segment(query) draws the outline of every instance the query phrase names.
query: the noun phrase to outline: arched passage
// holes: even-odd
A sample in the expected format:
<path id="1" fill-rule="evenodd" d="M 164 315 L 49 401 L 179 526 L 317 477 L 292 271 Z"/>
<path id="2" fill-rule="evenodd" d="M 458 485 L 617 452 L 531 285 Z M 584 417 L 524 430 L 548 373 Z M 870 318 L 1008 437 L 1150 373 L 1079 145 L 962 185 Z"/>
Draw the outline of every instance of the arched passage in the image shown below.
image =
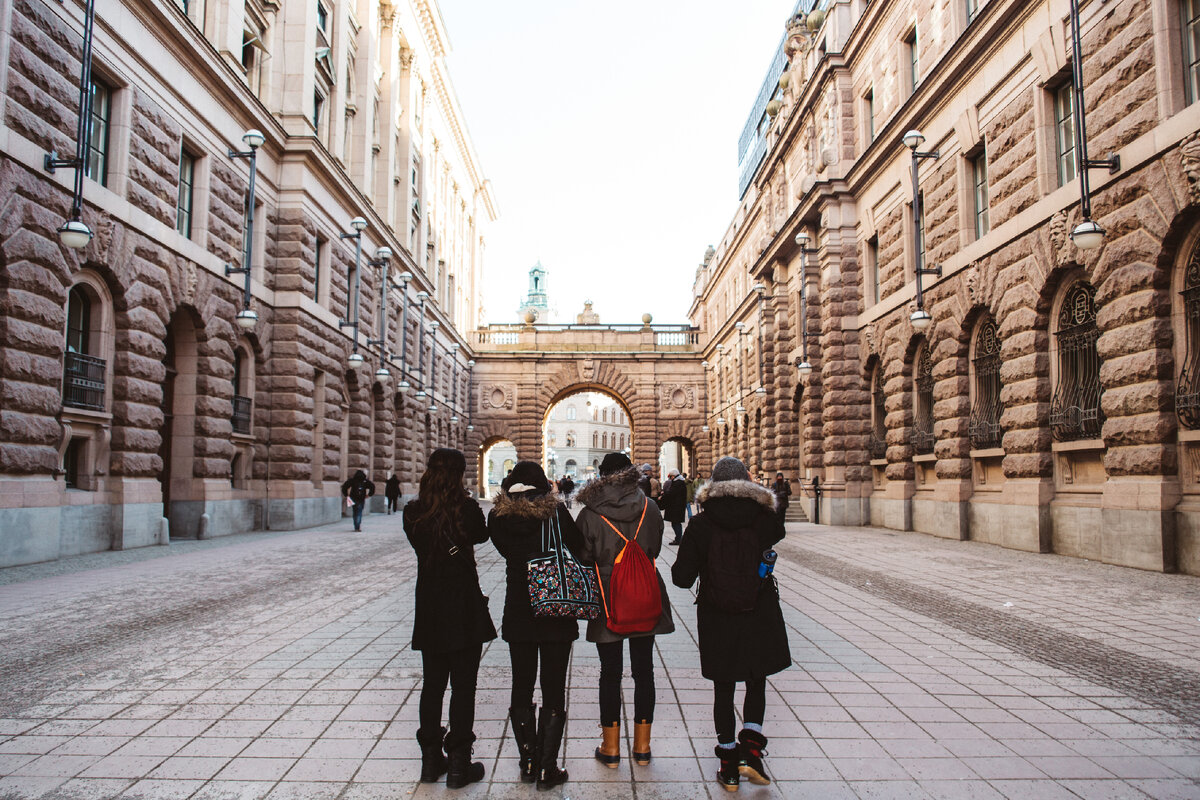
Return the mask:
<path id="1" fill-rule="evenodd" d="M 634 421 L 627 403 L 616 391 L 604 386 L 588 384 L 565 387 L 552 396 L 543 409 L 541 435 L 543 469 L 552 481 L 569 472 L 574 480 L 585 480 L 595 475 L 600 462 L 608 452 L 633 452 Z"/>
<path id="2" fill-rule="evenodd" d="M 161 439 L 159 453 L 161 468 L 159 475 L 163 501 L 163 516 L 169 520 L 169 529 L 171 538 L 195 538 L 199 532 L 200 503 L 192 502 L 201 499 L 202 493 L 194 474 L 198 364 L 199 358 L 196 320 L 188 310 L 180 309 L 172 318 L 168 326 L 164 364 L 166 371 L 163 400 L 164 417 L 160 433 Z"/>
<path id="3" fill-rule="evenodd" d="M 498 490 L 500 483 L 517 460 L 517 452 L 514 444 L 509 438 L 499 435 L 493 435 L 485 439 L 478 448 L 476 486 L 479 498 L 486 499 L 493 497 Z"/>

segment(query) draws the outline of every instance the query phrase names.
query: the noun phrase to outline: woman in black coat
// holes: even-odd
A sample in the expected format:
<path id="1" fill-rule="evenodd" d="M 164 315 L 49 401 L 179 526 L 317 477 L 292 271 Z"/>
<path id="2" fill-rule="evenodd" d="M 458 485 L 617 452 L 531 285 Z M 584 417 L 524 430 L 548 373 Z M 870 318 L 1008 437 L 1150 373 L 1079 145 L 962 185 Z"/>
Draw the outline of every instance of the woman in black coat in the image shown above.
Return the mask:
<path id="1" fill-rule="evenodd" d="M 465 456 L 459 451 L 442 447 L 431 454 L 427 468 L 420 481 L 418 497 L 404 507 L 403 526 L 418 560 L 412 648 L 422 653 L 423 679 L 417 736 L 422 752 L 422 782 L 434 782 L 445 772 L 447 786 L 455 789 L 483 778 L 483 764 L 470 762 L 474 733 L 475 690 L 483 643 L 497 637 L 478 578 L 472 546 L 487 541 L 488 535 L 482 510 L 464 488 Z M 443 699 L 448 680 L 452 688 L 449 733 L 441 726 Z"/>
<path id="2" fill-rule="evenodd" d="M 702 675 L 714 683 L 714 720 L 718 741 L 716 753 L 721 763 L 718 780 L 727 789 L 736 790 L 740 774 L 759 786 L 770 783 L 762 759 L 767 740 L 763 734 L 766 677 L 792 665 L 787 634 L 774 577 L 759 578 L 762 554 L 784 537 L 784 527 L 774 512 L 774 493 L 752 482 L 742 462 L 726 456 L 714 466 L 711 482 L 696 493 L 702 510 L 690 522 L 671 573 L 675 585 L 688 589 L 700 578 L 697 600 L 697 625 Z M 745 683 L 744 726 L 735 743 L 734 690 L 737 682 Z M 729 608 L 737 589 L 746 589 L 740 611 Z M 720 553 L 713 560 L 710 564 L 710 553 Z"/>
<path id="3" fill-rule="evenodd" d="M 528 579 L 528 561 L 546 552 L 543 543 L 550 526 L 556 525 L 566 548 L 573 554 L 580 552 L 584 543 L 572 516 L 551 491 L 550 483 L 538 463 L 520 461 L 505 479 L 487 523 L 493 543 L 506 561 L 507 586 L 501 637 L 509 644 L 512 675 L 510 714 L 514 739 L 519 749 L 521 778 L 526 783 L 537 781 L 538 789 L 547 789 L 567 781 L 567 772 L 558 768 L 557 759 L 566 720 L 566 676 L 572 645 L 579 635 L 577 619 L 536 619 L 531 606 Z M 534 686 L 540 655 L 542 709 L 535 728 Z"/>

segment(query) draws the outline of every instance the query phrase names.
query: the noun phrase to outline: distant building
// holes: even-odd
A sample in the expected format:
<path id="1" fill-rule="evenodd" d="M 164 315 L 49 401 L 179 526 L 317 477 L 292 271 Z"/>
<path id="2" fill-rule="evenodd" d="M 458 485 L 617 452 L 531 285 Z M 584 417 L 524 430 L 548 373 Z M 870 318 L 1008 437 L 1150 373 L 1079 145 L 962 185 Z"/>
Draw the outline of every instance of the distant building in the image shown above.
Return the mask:
<path id="1" fill-rule="evenodd" d="M 544 323 L 552 321 L 557 312 L 549 306 L 547 280 L 548 272 L 539 261 L 529 272 L 529 290 L 527 296 L 518 308 L 518 319 L 523 321 L 527 312 L 532 311 L 536 314 L 536 321 Z"/>

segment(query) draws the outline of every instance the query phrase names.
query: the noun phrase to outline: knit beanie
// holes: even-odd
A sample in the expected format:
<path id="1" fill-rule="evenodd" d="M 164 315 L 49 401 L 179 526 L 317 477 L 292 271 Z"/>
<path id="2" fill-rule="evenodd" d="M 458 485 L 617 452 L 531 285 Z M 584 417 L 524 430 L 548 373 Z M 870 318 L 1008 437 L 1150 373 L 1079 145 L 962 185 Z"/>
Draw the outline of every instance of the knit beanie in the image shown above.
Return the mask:
<path id="1" fill-rule="evenodd" d="M 622 470 L 631 467 L 632 463 L 628 456 L 620 452 L 613 452 L 606 455 L 599 465 L 599 474 L 603 477 Z"/>
<path id="2" fill-rule="evenodd" d="M 737 458 L 727 456 L 722 458 L 717 461 L 713 468 L 711 478 L 711 482 L 727 481 L 732 480 L 749 480 L 749 475 L 747 470 L 743 463 Z"/>
<path id="3" fill-rule="evenodd" d="M 550 492 L 550 484 L 541 466 L 535 462 L 529 461 L 519 461 L 513 468 L 509 474 L 501 483 L 502 490 L 511 494 L 528 492 L 532 491 L 536 494 L 544 494 Z"/>

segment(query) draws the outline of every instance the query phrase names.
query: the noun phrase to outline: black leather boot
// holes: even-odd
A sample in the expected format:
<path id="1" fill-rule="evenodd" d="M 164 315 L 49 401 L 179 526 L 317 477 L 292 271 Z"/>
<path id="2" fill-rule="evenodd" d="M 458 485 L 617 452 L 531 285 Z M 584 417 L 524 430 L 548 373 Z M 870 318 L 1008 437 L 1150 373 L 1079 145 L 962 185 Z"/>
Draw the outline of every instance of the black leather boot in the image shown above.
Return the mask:
<path id="1" fill-rule="evenodd" d="M 720 759 L 720 766 L 717 776 L 718 783 L 726 790 L 732 792 L 738 791 L 740 775 L 739 768 L 740 757 L 738 747 L 724 748 L 718 746 L 714 748 L 715 755 Z"/>
<path id="2" fill-rule="evenodd" d="M 537 778 L 538 766 L 537 739 L 535 713 L 536 707 L 532 705 L 525 707 L 510 707 L 510 717 L 512 724 L 512 734 L 519 751 L 520 769 L 520 778 L 523 783 L 533 783 Z"/>
<path id="3" fill-rule="evenodd" d="M 475 737 L 473 733 L 460 737 L 451 730 L 446 739 L 447 768 L 446 777 L 446 788 L 460 788 L 483 779 L 485 772 L 482 762 L 471 762 L 472 747 Z"/>
<path id="4" fill-rule="evenodd" d="M 539 718 L 537 741 L 537 753 L 539 761 L 539 768 L 537 772 L 537 787 L 539 791 L 551 789 L 566 782 L 568 778 L 567 771 L 559 768 L 557 763 L 558 755 L 564 732 L 566 717 L 565 711 L 542 708 Z"/>
<path id="5" fill-rule="evenodd" d="M 444 727 L 433 731 L 418 729 L 416 736 L 422 755 L 422 761 L 421 782 L 430 783 L 438 781 L 442 775 L 446 773 L 446 759 L 442 749 L 446 731 Z"/>
<path id="6" fill-rule="evenodd" d="M 743 728 L 739 735 L 739 748 L 741 757 L 740 766 L 740 775 L 756 785 L 769 785 L 771 781 L 765 769 L 763 758 L 766 754 L 767 739 L 762 733 Z"/>

